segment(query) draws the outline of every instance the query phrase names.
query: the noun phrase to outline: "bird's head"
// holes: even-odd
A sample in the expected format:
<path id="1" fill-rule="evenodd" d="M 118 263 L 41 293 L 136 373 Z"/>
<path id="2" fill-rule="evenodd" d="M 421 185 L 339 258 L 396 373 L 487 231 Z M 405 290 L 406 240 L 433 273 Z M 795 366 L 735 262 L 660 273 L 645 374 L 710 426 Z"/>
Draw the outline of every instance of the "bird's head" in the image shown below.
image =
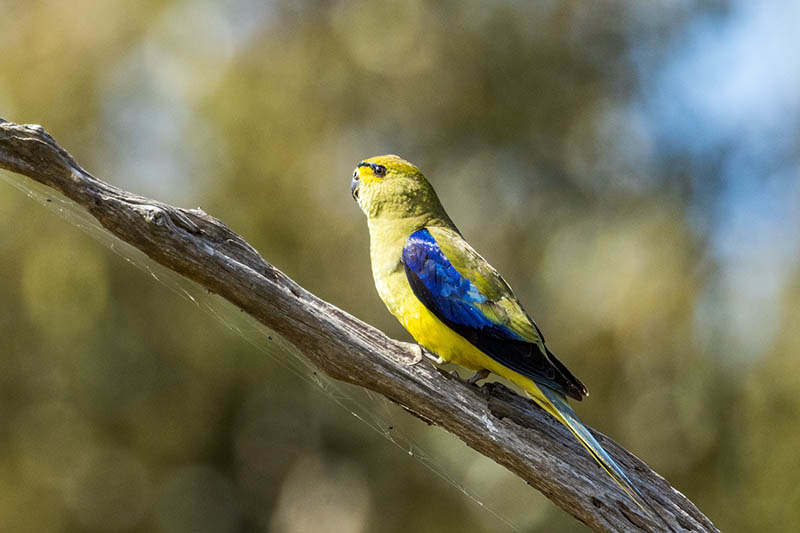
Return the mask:
<path id="1" fill-rule="evenodd" d="M 384 155 L 366 159 L 359 163 L 353 173 L 351 188 L 352 195 L 366 215 L 370 218 L 408 218 L 428 215 L 435 216 L 446 216 L 433 188 L 419 169 L 407 161 L 395 155 Z"/>

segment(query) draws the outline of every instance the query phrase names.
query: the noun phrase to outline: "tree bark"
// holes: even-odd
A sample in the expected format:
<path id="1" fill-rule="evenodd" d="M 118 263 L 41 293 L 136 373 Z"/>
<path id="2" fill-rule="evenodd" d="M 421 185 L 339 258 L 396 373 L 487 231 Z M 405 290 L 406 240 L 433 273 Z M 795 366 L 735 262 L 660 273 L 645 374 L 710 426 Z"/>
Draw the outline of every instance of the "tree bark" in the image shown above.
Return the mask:
<path id="1" fill-rule="evenodd" d="M 0 167 L 26 176 L 56 190 L 84 208 L 113 235 L 134 246 L 159 263 L 222 296 L 295 345 L 320 371 L 335 379 L 352 383 L 383 395 L 419 417 L 454 434 L 472 448 L 509 469 L 569 513 L 597 531 L 718 531 L 696 506 L 638 458 L 607 437 L 595 432 L 596 436 L 648 500 L 661 519 L 650 518 L 625 495 L 563 426 L 524 397 L 499 384 L 467 385 L 425 363 L 409 365 L 415 354 L 408 345 L 392 340 L 378 330 L 313 295 L 263 259 L 253 247 L 218 220 L 197 209 L 178 208 L 121 190 L 90 175 L 38 125 L 17 125 L 0 119 Z"/>

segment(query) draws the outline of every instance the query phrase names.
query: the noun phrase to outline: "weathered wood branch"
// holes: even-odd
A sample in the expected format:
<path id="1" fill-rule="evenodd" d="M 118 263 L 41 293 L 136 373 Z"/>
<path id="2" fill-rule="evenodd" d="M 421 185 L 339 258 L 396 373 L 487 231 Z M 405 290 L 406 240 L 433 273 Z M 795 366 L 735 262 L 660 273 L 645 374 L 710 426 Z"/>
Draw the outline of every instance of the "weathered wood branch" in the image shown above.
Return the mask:
<path id="1" fill-rule="evenodd" d="M 199 209 L 181 209 L 119 189 L 90 175 L 39 126 L 19 125 L 0 120 L 0 167 L 26 176 L 56 190 L 84 208 L 111 233 L 145 253 L 154 260 L 222 296 L 291 342 L 323 373 L 381 394 L 423 419 L 454 434 L 471 447 L 509 469 L 568 512 L 595 530 L 629 532 L 673 530 L 707 532 L 718 529 L 685 497 L 639 459 L 608 438 L 596 432 L 597 438 L 629 475 L 664 521 L 660 524 L 644 514 L 605 474 L 567 430 L 528 400 L 500 385 L 468 386 L 425 363 L 409 366 L 414 354 L 407 345 L 394 341 L 379 331 L 308 292 L 261 257 L 244 239 Z"/>

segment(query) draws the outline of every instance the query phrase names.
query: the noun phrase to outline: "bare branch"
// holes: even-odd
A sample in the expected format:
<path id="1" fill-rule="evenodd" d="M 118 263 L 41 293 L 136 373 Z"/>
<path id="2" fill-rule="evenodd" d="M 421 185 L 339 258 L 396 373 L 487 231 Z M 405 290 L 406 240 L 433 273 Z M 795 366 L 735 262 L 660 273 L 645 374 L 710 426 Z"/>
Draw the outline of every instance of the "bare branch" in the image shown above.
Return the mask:
<path id="1" fill-rule="evenodd" d="M 0 120 L 0 167 L 26 176 L 61 192 L 93 215 L 111 233 L 142 251 L 154 260 L 222 296 L 295 345 L 321 371 L 330 376 L 378 392 L 423 419 L 454 434 L 472 448 L 503 465 L 594 530 L 629 532 L 673 530 L 704 532 L 717 531 L 713 524 L 686 498 L 640 460 L 608 438 L 596 432 L 597 437 L 669 525 L 654 523 L 616 486 L 565 428 L 528 400 L 498 384 L 468 386 L 425 363 L 409 366 L 414 354 L 410 348 L 313 295 L 264 260 L 244 239 L 201 210 L 181 209 L 121 190 L 90 175 L 39 126 L 18 125 Z"/>

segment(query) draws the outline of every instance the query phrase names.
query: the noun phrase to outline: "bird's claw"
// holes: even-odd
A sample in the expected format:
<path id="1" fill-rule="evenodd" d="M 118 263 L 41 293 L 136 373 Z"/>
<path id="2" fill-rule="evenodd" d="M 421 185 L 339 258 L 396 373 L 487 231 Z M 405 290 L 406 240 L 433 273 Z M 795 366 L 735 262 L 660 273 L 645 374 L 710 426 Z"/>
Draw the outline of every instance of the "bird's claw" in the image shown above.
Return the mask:
<path id="1" fill-rule="evenodd" d="M 414 353 L 414 358 L 406 365 L 410 366 L 414 366 L 421 362 L 425 358 L 436 364 L 444 364 L 446 361 L 440 357 L 433 354 L 424 349 L 421 345 L 414 343 L 405 343 L 410 350 Z"/>
<path id="2" fill-rule="evenodd" d="M 470 377 L 463 381 L 469 385 L 473 385 L 477 382 L 486 378 L 490 375 L 490 371 L 487 369 L 481 369 L 474 374 Z"/>
<path id="3" fill-rule="evenodd" d="M 490 373 L 490 371 L 486 369 L 481 369 L 474 374 L 468 378 L 462 378 L 457 371 L 453 370 L 450 374 L 452 377 L 463 383 L 467 385 L 475 385 L 479 381 L 488 377 Z"/>
<path id="4" fill-rule="evenodd" d="M 415 344 L 409 343 L 409 347 L 412 352 L 414 352 L 414 356 L 412 360 L 408 364 L 408 366 L 412 367 L 417 365 L 423 358 L 423 352 L 421 346 Z"/>

